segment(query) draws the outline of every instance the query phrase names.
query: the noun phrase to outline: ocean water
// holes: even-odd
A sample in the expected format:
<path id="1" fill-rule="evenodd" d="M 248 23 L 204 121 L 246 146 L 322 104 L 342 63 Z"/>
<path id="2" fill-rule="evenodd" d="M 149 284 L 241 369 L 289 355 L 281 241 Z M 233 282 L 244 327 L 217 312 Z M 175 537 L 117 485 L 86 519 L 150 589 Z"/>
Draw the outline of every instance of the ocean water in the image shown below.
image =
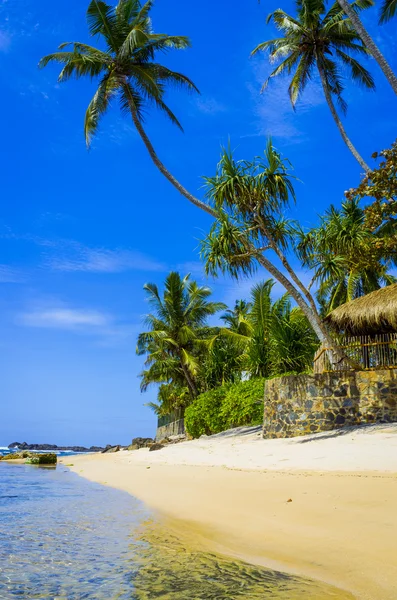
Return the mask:
<path id="1" fill-rule="evenodd" d="M 259 568 L 213 554 L 204 553 L 190 548 L 160 523 L 142 503 L 128 494 L 89 482 L 60 465 L 56 469 L 0 463 L 0 596 L 1 600 L 27 599 L 80 600 L 84 599 L 103 600 L 218 600 L 235 599 L 326 600 L 333 599 L 346 600 L 353 597 L 339 590 L 270 570 Z"/>

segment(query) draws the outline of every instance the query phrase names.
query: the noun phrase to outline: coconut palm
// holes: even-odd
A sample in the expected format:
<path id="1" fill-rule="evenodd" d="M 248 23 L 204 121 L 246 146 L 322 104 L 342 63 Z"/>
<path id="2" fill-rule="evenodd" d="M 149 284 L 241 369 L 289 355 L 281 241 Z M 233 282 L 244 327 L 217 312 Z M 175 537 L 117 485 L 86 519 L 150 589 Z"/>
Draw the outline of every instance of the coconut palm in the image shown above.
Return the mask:
<path id="1" fill-rule="evenodd" d="M 325 314 L 344 303 L 388 285 L 396 282 L 396 278 L 389 273 L 396 262 L 397 256 L 393 249 L 394 245 L 384 244 L 385 236 L 390 236 L 390 226 L 387 231 L 381 228 L 376 231 L 370 229 L 366 221 L 364 208 L 360 207 L 358 198 L 342 203 L 340 210 L 332 206 L 321 219 L 320 226 L 307 232 L 300 232 L 300 241 L 298 250 L 305 266 L 314 270 L 313 284 L 318 283 L 318 301 Z"/>
<path id="2" fill-rule="evenodd" d="M 84 77 L 98 81 L 97 89 L 86 111 L 84 129 L 87 146 L 91 143 L 92 138 L 97 132 L 101 119 L 110 107 L 112 101 L 117 99 L 122 113 L 129 114 L 155 165 L 174 187 L 193 204 L 211 214 L 211 209 L 187 191 L 166 168 L 159 158 L 144 128 L 144 116 L 149 108 L 154 107 L 161 111 L 173 124 L 182 129 L 180 122 L 165 102 L 164 97 L 168 87 L 184 88 L 191 91 L 198 91 L 193 82 L 183 74 L 173 71 L 156 61 L 156 55 L 166 53 L 173 49 L 184 49 L 190 45 L 188 37 L 153 33 L 150 16 L 154 0 L 149 0 L 142 6 L 139 0 L 120 0 L 115 7 L 107 4 L 101 0 L 92 0 L 88 6 L 87 19 L 90 35 L 100 38 L 99 48 L 80 42 L 66 42 L 59 45 L 59 51 L 48 55 L 41 59 L 39 66 L 44 67 L 53 62 L 63 65 L 58 81 L 63 82 L 73 77 L 78 79 Z"/>
<path id="3" fill-rule="evenodd" d="M 365 171 L 370 171 L 368 166 L 349 138 L 336 109 L 334 99 L 336 100 L 342 112 L 346 113 L 347 105 L 343 97 L 344 85 L 341 73 L 341 65 L 349 70 L 352 80 L 368 89 L 375 89 L 375 84 L 370 73 L 353 55 L 367 55 L 368 51 L 349 21 L 336 4 L 327 11 L 323 0 L 296 0 L 297 15 L 293 17 L 279 9 L 269 15 L 268 22 L 272 20 L 283 36 L 259 44 L 253 51 L 253 55 L 261 51 L 269 51 L 271 62 L 281 60 L 280 64 L 274 69 L 264 84 L 264 90 L 272 78 L 286 73 L 292 76 L 289 87 L 289 95 L 293 108 L 317 69 L 328 106 L 344 141 L 354 156 Z"/>
<path id="4" fill-rule="evenodd" d="M 175 385 L 186 386 L 189 390 L 192 398 L 198 395 L 198 389 L 196 379 L 199 368 L 199 357 L 200 349 L 207 346 L 214 337 L 214 331 L 207 324 L 208 318 L 226 307 L 223 303 L 208 301 L 211 291 L 208 287 L 200 286 L 187 275 L 183 279 L 177 272 L 171 272 L 166 278 L 164 292 L 162 298 L 156 285 L 152 283 L 145 284 L 144 288 L 147 293 L 148 299 L 155 312 L 146 315 L 147 331 L 140 333 L 138 337 L 137 350 L 138 355 L 147 355 L 146 368 L 141 375 L 141 388 L 146 389 L 151 383 L 167 383 L 171 382 Z"/>
<path id="5" fill-rule="evenodd" d="M 389 64 L 372 38 L 363 24 L 357 12 L 355 3 L 351 4 L 346 0 L 337 0 L 340 7 L 349 18 L 354 28 L 368 49 L 370 53 L 375 59 L 389 82 L 394 92 L 397 94 L 397 78 Z M 396 0 L 384 0 L 381 9 L 380 24 L 384 23 L 394 16 L 396 9 Z"/>

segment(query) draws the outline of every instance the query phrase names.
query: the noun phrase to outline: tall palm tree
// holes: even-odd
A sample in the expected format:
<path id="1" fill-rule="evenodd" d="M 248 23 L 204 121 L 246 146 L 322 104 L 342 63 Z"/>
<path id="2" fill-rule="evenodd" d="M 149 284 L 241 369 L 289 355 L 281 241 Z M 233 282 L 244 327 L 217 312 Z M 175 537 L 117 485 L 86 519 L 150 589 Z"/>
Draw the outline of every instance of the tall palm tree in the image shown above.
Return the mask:
<path id="1" fill-rule="evenodd" d="M 213 215 L 212 209 L 188 192 L 167 169 L 159 158 L 144 128 L 144 115 L 152 105 L 158 109 L 178 127 L 182 129 L 180 122 L 165 102 L 164 98 L 167 87 L 187 88 L 187 90 L 198 91 L 193 82 L 183 74 L 173 71 L 156 61 L 156 55 L 165 53 L 173 49 L 183 49 L 189 47 L 190 43 L 188 37 L 154 33 L 151 25 L 150 13 L 154 0 L 149 0 L 142 6 L 140 0 L 120 0 L 116 6 L 111 6 L 100 0 L 92 0 L 88 6 L 87 19 L 90 35 L 101 39 L 99 48 L 80 42 L 66 42 L 59 45 L 59 51 L 42 58 L 38 66 L 44 67 L 52 62 L 61 63 L 63 67 L 58 80 L 63 83 L 72 77 L 79 78 L 84 77 L 97 80 L 98 84 L 96 91 L 86 111 L 84 129 L 87 146 L 91 143 L 92 138 L 97 132 L 100 121 L 109 108 L 112 100 L 117 98 L 122 112 L 129 114 L 155 165 L 174 187 L 193 204 Z"/>
<path id="2" fill-rule="evenodd" d="M 355 3 L 351 4 L 346 0 L 337 0 L 340 7 L 349 18 L 354 28 L 368 49 L 370 53 L 375 59 L 383 72 L 395 93 L 397 94 L 397 78 L 389 64 L 372 38 L 363 24 L 357 12 Z M 382 24 L 389 20 L 395 14 L 396 8 L 396 0 L 384 0 L 381 9 L 380 23 Z"/>
<path id="3" fill-rule="evenodd" d="M 382 243 L 385 233 L 382 229 L 374 231 L 367 226 L 364 209 L 360 207 L 358 199 L 343 202 L 340 210 L 332 206 L 321 219 L 320 225 L 306 233 L 302 232 L 298 250 L 305 266 L 314 270 L 313 283 L 319 284 L 317 296 L 320 305 L 325 314 L 342 304 L 380 288 L 396 282 L 396 278 L 389 272 L 396 262 L 396 253 L 387 249 L 388 245 Z"/>
<path id="4" fill-rule="evenodd" d="M 300 308 L 323 346 L 329 349 L 329 357 L 332 362 L 343 360 L 344 356 L 322 319 L 310 290 L 301 280 L 297 271 L 291 264 L 288 257 L 291 247 L 295 250 L 296 226 L 284 216 L 294 195 L 289 162 L 280 155 L 269 140 L 265 154 L 265 160 L 258 156 L 252 161 L 243 160 L 237 161 L 230 150 L 222 149 L 221 158 L 218 164 L 215 176 L 205 178 L 207 189 L 207 196 L 217 210 L 218 216 L 209 233 L 202 242 L 201 251 L 207 273 L 216 276 L 219 272 L 227 273 L 236 278 L 253 273 L 259 265 L 264 268 L 283 286 Z"/>
<path id="5" fill-rule="evenodd" d="M 296 0 L 296 18 L 279 9 L 269 15 L 268 22 L 273 20 L 282 37 L 263 42 L 253 50 L 252 55 L 268 49 L 271 61 L 283 60 L 269 76 L 263 87 L 264 90 L 271 79 L 284 73 L 293 74 L 289 86 L 289 95 L 293 108 L 312 77 L 316 68 L 318 71 L 326 101 L 342 137 L 347 146 L 364 170 L 369 171 L 368 166 L 351 141 L 347 134 L 334 104 L 334 98 L 344 114 L 348 107 L 342 95 L 344 88 L 340 65 L 347 67 L 350 72 L 352 80 L 369 89 L 374 89 L 375 85 L 372 76 L 352 54 L 366 55 L 368 52 L 359 35 L 354 30 L 350 22 L 338 6 L 334 5 L 327 12 L 323 0 Z"/>
<path id="6" fill-rule="evenodd" d="M 196 397 L 198 393 L 196 378 L 199 367 L 199 349 L 207 345 L 214 338 L 213 331 L 207 325 L 208 318 L 227 307 L 222 303 L 209 301 L 211 290 L 192 281 L 188 275 L 183 278 L 176 272 L 171 272 L 166 278 L 164 292 L 162 298 L 156 285 L 152 283 L 145 284 L 144 288 L 147 293 L 149 302 L 155 311 L 146 316 L 147 331 L 140 333 L 138 337 L 137 350 L 138 355 L 147 355 L 146 365 L 148 368 L 141 374 L 143 390 L 152 383 L 166 383 L 171 381 L 175 384 L 185 384 L 188 388 L 192 397 Z"/>

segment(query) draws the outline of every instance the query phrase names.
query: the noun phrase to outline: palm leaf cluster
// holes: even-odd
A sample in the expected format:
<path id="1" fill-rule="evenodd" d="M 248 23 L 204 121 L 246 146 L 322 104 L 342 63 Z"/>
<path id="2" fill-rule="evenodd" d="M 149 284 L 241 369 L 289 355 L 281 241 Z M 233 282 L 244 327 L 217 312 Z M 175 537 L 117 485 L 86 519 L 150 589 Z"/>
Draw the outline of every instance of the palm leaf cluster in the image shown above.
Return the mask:
<path id="1" fill-rule="evenodd" d="M 91 36 L 100 38 L 101 48 L 78 42 L 66 42 L 59 45 L 59 51 L 45 56 L 39 63 L 42 68 L 52 62 L 59 63 L 63 66 L 58 81 L 63 82 L 73 78 L 89 77 L 98 81 L 96 91 L 86 111 L 84 128 L 87 146 L 98 129 L 101 119 L 108 109 L 112 100 L 117 100 L 122 112 L 132 115 L 142 122 L 148 108 L 154 106 L 162 112 L 176 125 L 181 128 L 179 120 L 167 105 L 164 98 L 167 87 L 171 86 L 196 90 L 195 84 L 183 74 L 171 70 L 155 60 L 157 55 L 166 53 L 173 49 L 184 49 L 190 45 L 188 37 L 153 33 L 150 14 L 153 4 L 150 0 L 142 6 L 139 0 L 120 0 L 116 6 L 111 6 L 101 0 L 91 0 L 87 12 L 87 23 Z"/>
<path id="2" fill-rule="evenodd" d="M 147 331 L 138 336 L 137 353 L 146 356 L 145 367 L 141 374 L 141 388 L 144 392 L 152 383 L 158 386 L 157 402 L 147 403 L 158 415 L 168 414 L 176 409 L 184 409 L 199 394 L 229 383 L 237 383 L 245 378 L 262 377 L 289 372 L 302 372 L 310 367 L 318 342 L 307 320 L 298 308 L 293 308 L 287 294 L 273 303 L 271 296 L 274 283 L 271 279 L 253 287 L 250 301 L 239 300 L 233 309 L 226 310 L 221 317 L 225 326 L 209 327 L 207 319 L 226 307 L 223 303 L 209 301 L 210 289 L 198 285 L 187 276 L 182 279 L 178 273 L 170 273 L 165 282 L 165 288 L 162 296 L 154 284 L 145 284 L 148 299 L 154 311 L 146 316 Z"/>
<path id="3" fill-rule="evenodd" d="M 347 136 L 333 104 L 335 99 L 342 113 L 347 113 L 347 104 L 343 96 L 345 85 L 345 71 L 351 80 L 368 89 L 375 89 L 375 84 L 372 75 L 356 57 L 365 57 L 370 53 L 337 2 L 328 9 L 324 0 L 295 0 L 296 15 L 292 16 L 279 9 L 269 15 L 268 20 L 274 23 L 281 36 L 261 43 L 253 50 L 252 55 L 264 50 L 269 53 L 270 61 L 279 63 L 266 80 L 263 86 L 264 90 L 273 78 L 282 75 L 288 75 L 290 79 L 288 90 L 293 108 L 317 72 L 320 78 L 326 99 L 342 136 L 349 148 L 366 171 L 370 170 Z M 355 11 L 372 5 L 370 0 L 360 0 L 354 3 Z"/>
<path id="4" fill-rule="evenodd" d="M 315 350 L 318 346 L 318 342 L 306 318 L 300 309 L 292 306 L 290 298 L 287 293 L 273 303 L 271 295 L 274 285 L 273 279 L 252 286 L 250 303 L 244 305 L 245 311 L 241 312 L 241 301 L 236 304 L 235 309 L 224 314 L 222 318 L 228 327 L 221 329 L 221 335 L 230 340 L 241 350 L 240 359 L 240 368 L 242 373 L 250 377 L 268 377 L 272 375 L 280 375 L 287 372 L 301 372 L 311 367 Z"/>
<path id="5" fill-rule="evenodd" d="M 236 277 L 241 273 L 248 275 L 255 269 L 256 259 L 266 250 L 271 249 L 278 253 L 287 248 L 293 224 L 283 215 L 291 201 L 296 200 L 289 163 L 276 150 L 269 138 L 264 157 L 257 157 L 252 161 L 236 160 L 230 147 L 222 149 L 221 158 L 218 164 L 215 176 L 205 178 L 207 198 L 218 211 L 218 218 L 212 227 L 209 234 L 202 243 L 202 255 L 207 273 L 215 275 L 220 271 L 227 272 Z"/>
<path id="6" fill-rule="evenodd" d="M 166 403 L 186 403 L 188 394 L 191 398 L 196 396 L 198 392 L 197 378 L 200 366 L 200 354 L 210 346 L 216 333 L 215 329 L 208 326 L 207 319 L 226 307 L 223 303 L 209 301 L 211 292 L 208 287 L 200 286 L 187 275 L 183 279 L 177 272 L 171 272 L 166 279 L 162 296 L 155 284 L 146 284 L 144 288 L 153 311 L 146 316 L 147 331 L 141 333 L 138 338 L 137 351 L 138 355 L 146 355 L 145 368 L 141 374 L 141 389 L 145 390 L 153 383 L 162 384 L 160 391 L 160 399 Z"/>
<path id="7" fill-rule="evenodd" d="M 307 232 L 300 232 L 300 240 L 297 248 L 304 265 L 314 271 L 313 282 L 318 285 L 318 300 L 325 314 L 342 304 L 397 281 L 389 272 L 396 263 L 397 256 L 394 244 L 386 243 L 390 238 L 395 239 L 396 233 L 395 225 L 379 229 L 375 231 L 368 226 L 364 209 L 360 207 L 358 198 L 343 202 L 340 210 L 332 206 L 321 219 L 319 226 Z"/>

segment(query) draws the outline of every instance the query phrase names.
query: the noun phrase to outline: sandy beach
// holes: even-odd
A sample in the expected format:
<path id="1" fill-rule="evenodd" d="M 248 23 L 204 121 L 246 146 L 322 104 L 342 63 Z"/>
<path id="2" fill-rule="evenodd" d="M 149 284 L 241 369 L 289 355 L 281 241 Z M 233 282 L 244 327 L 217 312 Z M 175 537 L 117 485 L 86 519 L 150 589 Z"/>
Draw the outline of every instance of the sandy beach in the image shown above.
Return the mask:
<path id="1" fill-rule="evenodd" d="M 165 518 L 169 526 L 197 541 L 202 547 L 257 564 L 321 580 L 351 592 L 355 598 L 370 600 L 396 600 L 397 590 L 397 425 L 380 425 L 357 429 L 338 431 L 284 440 L 262 440 L 257 428 L 173 445 L 156 452 L 145 450 L 99 455 L 65 457 L 62 461 L 78 474 L 91 480 L 127 491 L 141 499 Z"/>

